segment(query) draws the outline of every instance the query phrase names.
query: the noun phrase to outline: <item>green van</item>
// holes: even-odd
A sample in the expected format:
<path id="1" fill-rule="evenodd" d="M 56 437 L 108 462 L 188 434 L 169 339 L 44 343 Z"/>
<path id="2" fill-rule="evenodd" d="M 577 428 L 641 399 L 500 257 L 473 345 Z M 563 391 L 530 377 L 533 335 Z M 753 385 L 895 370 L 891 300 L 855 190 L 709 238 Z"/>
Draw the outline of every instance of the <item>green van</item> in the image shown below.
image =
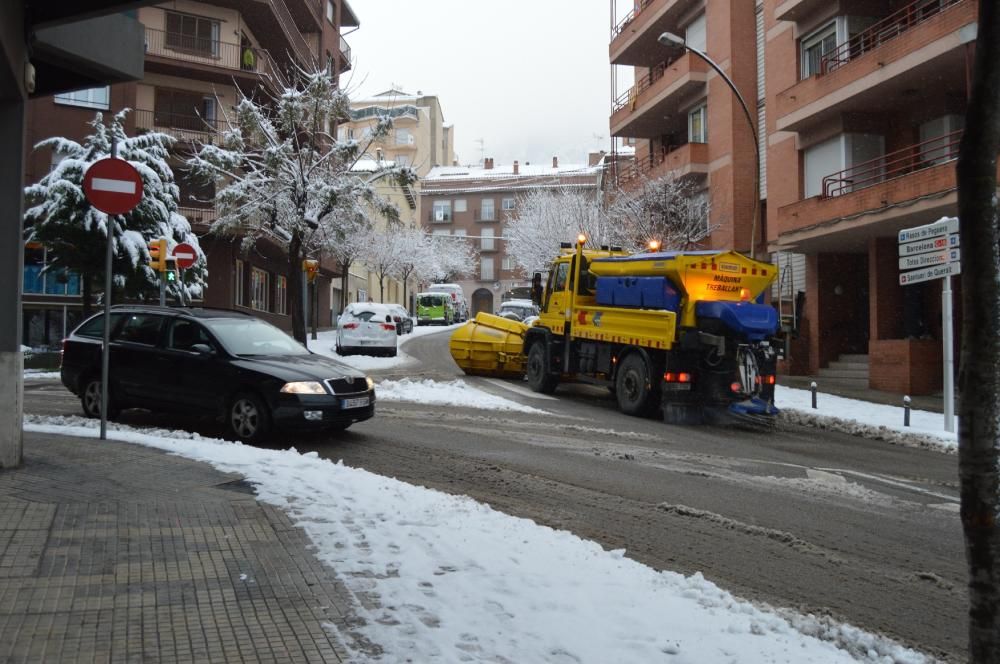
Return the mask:
<path id="1" fill-rule="evenodd" d="M 446 293 L 425 292 L 417 294 L 416 298 L 417 304 L 416 311 L 419 325 L 429 325 L 433 324 L 450 325 L 454 322 L 455 313 L 450 294 Z"/>

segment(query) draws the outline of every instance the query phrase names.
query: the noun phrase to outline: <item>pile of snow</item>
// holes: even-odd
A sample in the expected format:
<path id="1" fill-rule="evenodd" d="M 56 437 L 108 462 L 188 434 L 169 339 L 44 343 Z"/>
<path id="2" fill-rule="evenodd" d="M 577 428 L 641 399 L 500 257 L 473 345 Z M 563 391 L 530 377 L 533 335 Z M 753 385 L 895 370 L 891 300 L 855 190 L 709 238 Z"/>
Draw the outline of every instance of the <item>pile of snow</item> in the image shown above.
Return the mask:
<path id="1" fill-rule="evenodd" d="M 36 369 L 24 369 L 23 376 L 24 380 L 60 380 L 61 375 L 59 371 L 55 371 Z"/>
<path id="2" fill-rule="evenodd" d="M 904 413 L 902 406 L 893 406 L 846 398 L 824 393 L 817 394 L 817 410 L 811 408 L 811 391 L 786 387 L 778 385 L 776 389 L 775 402 L 782 412 L 781 419 L 797 424 L 838 431 L 867 438 L 953 453 L 957 450 L 957 434 L 944 431 L 944 417 L 941 413 L 911 409 L 911 427 L 903 426 Z M 956 416 L 955 421 L 956 432 L 958 420 Z"/>
<path id="3" fill-rule="evenodd" d="M 473 387 L 461 380 L 443 382 L 427 379 L 421 380 L 403 379 L 398 381 L 384 380 L 378 383 L 376 389 L 378 401 L 397 401 L 414 402 L 431 405 L 440 405 L 543 414 L 545 411 L 518 403 L 483 391 Z"/>
<path id="4" fill-rule="evenodd" d="M 914 664 L 930 660 L 889 640 L 831 620 L 740 600 L 696 574 L 687 577 L 671 572 L 659 572 L 625 557 L 625 550 L 606 551 L 594 542 L 495 511 L 468 498 L 447 495 L 321 459 L 316 453 L 259 449 L 182 432 L 144 432 L 111 423 L 108 438 L 151 446 L 210 464 L 224 472 L 240 473 L 256 486 L 259 500 L 285 509 L 311 539 L 319 558 L 330 565 L 349 590 L 372 600 L 354 607 L 352 635 L 338 634 L 349 649 L 362 640 L 375 645 L 384 661 L 639 662 L 868 662 Z M 96 422 L 80 418 L 26 416 L 25 431 L 96 437 Z M 371 652 L 353 651 L 353 660 L 373 659 Z M 233 572 L 253 578 L 254 568 Z"/>

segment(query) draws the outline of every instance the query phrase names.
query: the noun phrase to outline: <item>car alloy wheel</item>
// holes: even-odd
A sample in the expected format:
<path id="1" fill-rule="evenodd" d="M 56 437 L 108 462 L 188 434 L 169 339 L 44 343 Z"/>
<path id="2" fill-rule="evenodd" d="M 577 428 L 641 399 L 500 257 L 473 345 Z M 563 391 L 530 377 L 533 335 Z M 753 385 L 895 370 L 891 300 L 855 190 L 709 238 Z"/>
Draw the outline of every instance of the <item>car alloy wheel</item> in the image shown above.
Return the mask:
<path id="1" fill-rule="evenodd" d="M 81 403 L 85 416 L 92 418 L 101 418 L 101 410 L 102 381 L 97 378 L 87 379 L 81 397 Z M 107 417 L 111 419 L 115 418 L 120 412 L 115 408 L 114 403 L 109 394 L 109 406 L 107 410 Z"/>
<path id="2" fill-rule="evenodd" d="M 233 400 L 228 410 L 228 427 L 231 433 L 238 439 L 244 441 L 256 441 L 261 439 L 266 433 L 269 421 L 268 413 L 265 407 L 258 397 L 249 393 L 244 393 L 236 396 Z"/>

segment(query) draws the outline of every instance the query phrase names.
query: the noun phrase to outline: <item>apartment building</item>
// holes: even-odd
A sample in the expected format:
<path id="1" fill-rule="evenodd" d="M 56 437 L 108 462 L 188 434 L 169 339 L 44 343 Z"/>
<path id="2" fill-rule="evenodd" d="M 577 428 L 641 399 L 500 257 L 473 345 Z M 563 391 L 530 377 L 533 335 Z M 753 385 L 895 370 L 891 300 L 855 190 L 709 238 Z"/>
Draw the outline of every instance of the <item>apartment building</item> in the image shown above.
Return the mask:
<path id="1" fill-rule="evenodd" d="M 877 389 L 914 394 L 933 392 L 942 386 L 941 281 L 899 286 L 897 231 L 957 214 L 955 161 L 966 108 L 977 21 L 977 3 L 970 0 L 890 0 L 877 2 L 794 0 L 764 0 L 768 146 L 769 178 L 767 239 L 772 249 L 806 254 L 805 305 L 801 342 L 807 355 L 809 373 L 838 369 Z"/>
<path id="2" fill-rule="evenodd" d="M 704 178 L 712 206 L 711 216 L 722 232 L 712 233 L 711 246 L 748 250 L 755 156 L 750 122 L 740 117 L 737 99 L 713 70 L 690 52 L 665 52 L 657 37 L 667 31 L 684 37 L 689 45 L 704 50 L 731 78 L 746 101 L 757 131 L 762 205 L 758 252 L 764 248 L 781 267 L 782 279 L 774 294 L 788 321 L 798 322 L 787 372 L 820 374 L 865 387 L 915 394 L 934 392 L 942 383 L 940 282 L 899 286 L 896 231 L 957 214 L 954 164 L 965 111 L 976 29 L 976 3 L 971 0 L 636 0 L 624 7 L 612 0 L 611 63 L 630 66 L 636 79 L 615 96 L 610 123 L 614 135 L 636 146 L 637 169 L 652 178 L 671 172 Z"/>
<path id="3" fill-rule="evenodd" d="M 609 126 L 616 143 L 634 147 L 636 157 L 629 168 L 611 169 L 612 186 L 629 192 L 643 177 L 653 180 L 667 176 L 688 178 L 696 182 L 710 202 L 709 227 L 713 229 L 706 246 L 749 251 L 754 228 L 755 170 L 752 166 L 755 153 L 754 133 L 738 100 L 724 79 L 713 72 L 707 63 L 689 51 L 667 47 L 657 41 L 665 31 L 684 38 L 689 45 L 706 53 L 723 68 L 747 101 L 750 112 L 756 116 L 755 4 L 750 0 L 611 0 L 611 39 L 609 49 L 614 92 Z M 763 233 L 757 223 L 757 249 L 763 249 Z"/>
<path id="4" fill-rule="evenodd" d="M 374 124 L 382 117 L 389 116 L 393 121 L 393 131 L 389 136 L 372 144 L 359 168 L 370 170 L 392 164 L 413 168 L 420 179 L 414 185 L 402 188 L 386 182 L 376 183 L 377 194 L 396 205 L 400 212 L 400 220 L 406 227 L 415 228 L 420 226 L 421 181 L 434 167 L 451 165 L 454 160 L 454 128 L 445 122 L 439 98 L 435 95 L 411 94 L 398 89 L 391 89 L 370 97 L 351 100 L 351 119 L 338 127 L 338 139 L 343 140 L 354 139 L 363 145 L 368 145 Z M 405 286 L 397 280 L 392 280 L 381 295 L 376 275 L 360 263 L 350 268 L 348 301 L 364 301 L 369 296 L 376 301 L 401 303 L 413 310 L 412 297 L 416 289 L 415 280 Z M 386 219 L 375 219 L 380 230 L 386 230 Z M 334 284 L 338 294 L 340 285 Z"/>
<path id="5" fill-rule="evenodd" d="M 485 158 L 483 167 L 443 166 L 434 168 L 424 177 L 420 194 L 423 226 L 432 234 L 449 236 L 458 242 L 470 242 L 477 253 L 477 264 L 473 274 L 454 282 L 461 285 L 471 308 L 470 316 L 482 311 L 494 313 L 506 293 L 516 288 L 529 286 L 530 276 L 517 269 L 505 250 L 506 224 L 517 215 L 519 198 L 536 189 L 569 189 L 601 195 L 603 182 L 604 164 L 597 161 L 604 155 L 597 153 L 588 165 L 561 165 L 554 156 L 551 165 L 520 164 L 516 160 L 509 166 L 495 166 L 492 158 Z"/>
<path id="6" fill-rule="evenodd" d="M 350 69 L 350 52 L 341 32 L 359 24 L 346 0 L 176 0 L 128 12 L 143 24 L 145 32 L 145 76 L 138 82 L 92 88 L 31 101 L 27 131 L 26 183 L 37 182 L 60 156 L 29 147 L 50 136 L 64 136 L 82 142 L 96 111 L 108 115 L 130 107 L 126 129 L 129 135 L 156 130 L 177 138 L 172 164 L 181 195 L 180 209 L 198 233 L 210 264 L 208 285 L 203 304 L 209 306 L 247 309 L 281 327 L 290 329 L 287 263 L 282 247 L 262 240 L 248 254 L 240 251 L 239 241 L 206 235 L 214 218 L 214 189 L 193 181 L 182 164 L 197 141 L 208 142 L 225 127 L 240 93 L 260 96 L 276 89 L 290 65 L 310 69 L 327 63 L 337 75 Z M 23 312 L 23 343 L 33 347 L 55 347 L 80 318 L 80 282 L 74 275 L 45 273 L 47 257 L 44 248 L 30 245 L 25 252 Z M 319 292 L 325 293 L 340 274 L 337 265 L 324 261 Z M 330 300 L 320 297 L 319 320 L 327 325 L 331 319 Z"/>

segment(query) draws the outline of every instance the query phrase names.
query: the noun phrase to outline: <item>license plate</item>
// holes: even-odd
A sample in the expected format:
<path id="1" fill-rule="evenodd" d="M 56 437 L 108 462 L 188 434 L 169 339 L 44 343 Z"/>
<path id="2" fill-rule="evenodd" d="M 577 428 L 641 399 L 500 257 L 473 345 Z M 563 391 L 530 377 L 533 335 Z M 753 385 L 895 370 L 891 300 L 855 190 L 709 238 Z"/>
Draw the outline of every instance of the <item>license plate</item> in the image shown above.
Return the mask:
<path id="1" fill-rule="evenodd" d="M 355 398 L 345 399 L 342 402 L 342 408 L 347 409 L 354 408 L 365 407 L 369 405 L 369 396 Z"/>

